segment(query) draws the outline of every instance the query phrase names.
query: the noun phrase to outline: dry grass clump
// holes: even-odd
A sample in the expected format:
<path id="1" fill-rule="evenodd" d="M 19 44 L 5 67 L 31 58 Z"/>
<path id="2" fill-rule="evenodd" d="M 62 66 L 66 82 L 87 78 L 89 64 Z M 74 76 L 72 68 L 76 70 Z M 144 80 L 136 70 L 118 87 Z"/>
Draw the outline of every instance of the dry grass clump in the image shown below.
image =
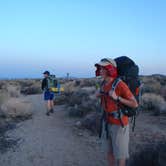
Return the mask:
<path id="1" fill-rule="evenodd" d="M 166 105 L 165 107 L 166 101 L 166 76 L 160 75 L 153 75 L 151 76 L 142 76 L 140 77 L 142 84 L 143 82 L 142 91 L 142 100 L 141 107 L 145 110 L 153 111 L 156 115 L 158 115 L 162 113 L 166 114 Z"/>
<path id="2" fill-rule="evenodd" d="M 144 86 L 143 85 L 142 92 L 145 93 L 152 93 L 159 94 L 161 93 L 163 89 L 166 84 L 166 77 L 164 76 L 157 75 L 154 75 L 150 76 L 145 76 L 141 77 L 141 80 Z"/>
<path id="3" fill-rule="evenodd" d="M 3 89 L 0 89 L 0 106 L 7 101 L 12 97 L 16 97 L 14 98 L 20 97 L 20 91 L 19 87 L 11 84 L 5 84 L 4 82 L 3 87 Z"/>
<path id="4" fill-rule="evenodd" d="M 25 87 L 21 89 L 21 93 L 27 95 L 35 94 L 39 94 L 42 93 L 41 86 L 40 84 L 36 83 L 35 83 L 30 86 Z"/>
<path id="5" fill-rule="evenodd" d="M 21 88 L 20 89 L 21 93 L 27 95 L 35 94 L 39 94 L 42 93 L 41 86 L 41 81 L 37 79 L 30 80 L 28 79 L 26 80 L 20 80 L 18 81 L 20 85 Z"/>
<path id="6" fill-rule="evenodd" d="M 101 119 L 101 114 L 97 112 L 92 112 L 88 114 L 82 119 L 80 123 L 81 123 L 81 127 L 85 128 L 89 130 L 93 133 L 95 134 L 99 134 Z"/>
<path id="7" fill-rule="evenodd" d="M 144 144 L 144 145 L 139 147 L 139 151 L 131 155 L 128 165 L 131 166 L 164 166 L 166 161 L 166 143 L 164 142 L 159 142 L 157 143 L 152 143 Z"/>
<path id="8" fill-rule="evenodd" d="M 4 89 L 5 83 L 5 81 L 0 81 L 0 89 Z"/>
<path id="9" fill-rule="evenodd" d="M 166 85 L 162 87 L 160 91 L 160 95 L 165 99 L 166 102 Z"/>
<path id="10" fill-rule="evenodd" d="M 95 103 L 95 101 L 91 98 L 90 97 L 94 92 L 94 87 L 82 88 L 79 87 L 79 88 L 71 93 L 66 94 L 66 104 L 69 111 L 69 115 L 72 116 L 77 117 L 81 117 L 85 116 L 88 112 L 91 112 L 96 110 Z"/>
<path id="11" fill-rule="evenodd" d="M 18 83 L 21 87 L 21 89 L 27 87 L 31 86 L 36 82 L 34 80 L 30 80 L 26 79 L 28 80 L 24 79 L 26 80 L 17 80 Z"/>
<path id="12" fill-rule="evenodd" d="M 143 77 L 142 80 L 143 85 L 142 92 L 145 93 L 154 93 L 159 94 L 161 89 L 161 85 L 159 81 L 158 82 L 155 78 L 151 77 L 153 78 L 149 77 L 151 78 L 147 77 Z"/>
<path id="13" fill-rule="evenodd" d="M 166 85 L 166 76 L 162 75 L 152 75 L 153 79 L 154 78 L 159 82 L 161 82 L 159 83 L 163 86 Z"/>
<path id="14" fill-rule="evenodd" d="M 83 103 L 83 101 L 88 101 L 89 100 L 89 96 L 86 91 L 80 89 L 77 91 L 73 92 L 67 100 L 68 101 L 66 101 L 69 106 L 81 105 L 79 104 Z"/>
<path id="15" fill-rule="evenodd" d="M 1 89 L 0 90 L 0 116 L 7 119 L 11 119 L 18 118 L 25 119 L 29 118 L 32 114 L 32 107 L 30 103 L 26 101 L 24 101 L 20 98 L 21 96 L 20 92 L 21 88 L 20 84 L 15 80 L 10 80 L 8 81 L 4 81 L 1 87 L 3 88 Z"/>
<path id="16" fill-rule="evenodd" d="M 4 91 L 5 90 L 0 90 L 0 106 L 6 101 L 10 98 L 9 94 Z"/>
<path id="17" fill-rule="evenodd" d="M 23 100 L 19 98 L 11 98 L 9 99 L 1 105 L 1 116 L 5 117 L 6 118 L 22 118 L 27 119 L 32 116 L 32 104 L 30 102 Z"/>
<path id="18" fill-rule="evenodd" d="M 20 91 L 19 84 L 17 82 L 13 81 L 1 81 L 0 84 L 0 91 L 1 89 L 4 93 L 8 93 L 11 97 L 19 97 L 20 95 Z"/>
<path id="19" fill-rule="evenodd" d="M 92 87 L 96 85 L 96 81 L 98 80 L 95 79 L 84 79 L 80 80 L 80 87 Z"/>
<path id="20" fill-rule="evenodd" d="M 142 92 L 145 93 L 153 93 L 160 94 L 161 88 L 161 84 L 158 82 L 154 82 L 156 83 L 152 83 L 146 84 L 148 83 L 144 84 L 144 85 L 142 89 Z"/>
<path id="21" fill-rule="evenodd" d="M 17 86 L 15 85 L 9 84 L 7 85 L 6 86 L 6 93 L 8 93 L 10 97 L 19 97 L 20 95 L 20 88 L 17 84 Z"/>
<path id="22" fill-rule="evenodd" d="M 76 81 L 72 81 L 68 82 L 67 81 L 64 85 L 63 83 L 63 86 L 65 90 L 65 94 L 68 94 L 73 93 L 73 92 L 78 90 L 78 86 L 76 86 Z"/>
<path id="23" fill-rule="evenodd" d="M 59 104 L 63 103 L 71 107 L 74 107 L 75 105 L 79 105 L 83 103 L 86 100 L 90 100 L 90 94 L 91 94 L 95 93 L 95 87 L 81 87 L 81 81 L 79 80 L 71 80 L 73 81 L 68 81 L 62 85 L 60 86 L 64 87 L 64 91 L 63 95 L 62 95 L 55 97 L 55 104 L 61 103 Z"/>
<path id="24" fill-rule="evenodd" d="M 155 114 L 158 115 L 161 113 L 166 113 L 166 103 L 163 97 L 159 95 L 157 95 L 153 93 L 145 93 L 144 95 L 143 93 L 142 100 L 142 106 L 144 110 L 150 110 L 154 111 Z"/>
<path id="25" fill-rule="evenodd" d="M 66 104 L 67 96 L 63 94 L 64 95 L 56 95 L 54 101 L 54 105 L 62 105 Z"/>

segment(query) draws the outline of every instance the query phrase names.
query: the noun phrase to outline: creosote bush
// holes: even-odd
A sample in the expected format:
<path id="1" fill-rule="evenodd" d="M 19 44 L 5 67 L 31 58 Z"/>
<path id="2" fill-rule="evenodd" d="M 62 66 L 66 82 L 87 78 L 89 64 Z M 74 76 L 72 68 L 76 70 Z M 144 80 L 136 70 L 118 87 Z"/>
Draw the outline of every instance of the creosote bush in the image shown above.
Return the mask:
<path id="1" fill-rule="evenodd" d="M 158 115 L 161 113 L 166 113 L 166 103 L 163 97 L 159 95 L 157 95 L 153 93 L 145 93 L 144 95 L 143 93 L 142 100 L 142 106 L 144 110 L 154 111 L 155 114 Z"/>

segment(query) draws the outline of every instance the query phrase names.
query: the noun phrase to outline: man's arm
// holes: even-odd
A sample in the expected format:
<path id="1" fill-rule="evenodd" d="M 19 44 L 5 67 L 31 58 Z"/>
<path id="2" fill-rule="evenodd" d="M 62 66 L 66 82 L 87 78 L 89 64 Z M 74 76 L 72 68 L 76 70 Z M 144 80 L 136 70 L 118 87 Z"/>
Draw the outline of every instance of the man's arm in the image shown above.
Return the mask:
<path id="1" fill-rule="evenodd" d="M 41 89 L 44 90 L 46 86 L 46 79 L 44 79 L 42 80 Z"/>
<path id="2" fill-rule="evenodd" d="M 121 103 L 129 107 L 133 108 L 137 108 L 138 106 L 138 104 L 134 96 L 129 99 L 126 99 L 119 96 L 117 96 L 116 100 Z"/>
<path id="3" fill-rule="evenodd" d="M 119 95 L 116 95 L 115 91 L 110 91 L 109 95 L 115 100 L 129 107 L 133 108 L 137 108 L 138 106 L 138 104 L 134 96 L 128 87 L 124 82 L 121 82 L 120 87 L 119 86 L 122 95 L 118 96 Z"/>

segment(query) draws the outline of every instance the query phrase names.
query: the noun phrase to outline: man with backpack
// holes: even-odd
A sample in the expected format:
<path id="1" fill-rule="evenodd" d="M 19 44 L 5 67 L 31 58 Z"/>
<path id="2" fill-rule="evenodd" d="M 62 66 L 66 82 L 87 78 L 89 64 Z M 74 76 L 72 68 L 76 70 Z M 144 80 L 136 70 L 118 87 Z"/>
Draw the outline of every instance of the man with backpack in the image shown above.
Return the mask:
<path id="1" fill-rule="evenodd" d="M 46 115 L 49 116 L 51 112 L 52 114 L 54 111 L 54 101 L 53 103 L 54 96 L 54 92 L 51 91 L 50 84 L 51 79 L 50 74 L 50 72 L 48 71 L 46 71 L 42 74 L 44 74 L 44 79 L 42 81 L 42 85 L 41 87 L 44 92 L 44 99 L 47 103 L 47 110 Z"/>
<path id="2" fill-rule="evenodd" d="M 113 59 L 107 58 L 103 58 L 99 63 L 95 64 L 96 69 L 97 68 L 96 72 L 96 76 L 101 76 L 103 80 L 103 81 L 100 88 L 100 92 L 97 93 L 96 96 L 101 98 L 101 105 L 104 111 L 103 118 L 104 116 L 105 124 L 105 129 L 107 129 L 108 133 L 108 147 L 109 145 L 108 154 L 108 161 L 110 166 L 114 166 L 116 165 L 121 166 L 125 166 L 126 164 L 126 159 L 129 158 L 129 148 L 128 150 L 129 142 L 129 120 L 128 116 L 124 114 L 122 110 L 126 110 L 126 106 L 129 108 L 134 108 L 138 107 L 138 104 L 134 96 L 125 82 L 120 79 L 117 79 L 118 77 L 117 63 Z"/>

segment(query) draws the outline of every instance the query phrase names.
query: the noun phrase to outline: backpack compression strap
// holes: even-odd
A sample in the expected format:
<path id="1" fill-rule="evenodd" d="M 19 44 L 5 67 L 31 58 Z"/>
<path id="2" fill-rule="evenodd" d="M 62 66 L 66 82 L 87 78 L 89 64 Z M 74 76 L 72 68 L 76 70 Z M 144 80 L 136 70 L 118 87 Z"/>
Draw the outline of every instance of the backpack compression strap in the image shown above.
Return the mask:
<path id="1" fill-rule="evenodd" d="M 115 91 L 115 90 L 117 86 L 121 80 L 120 78 L 116 78 L 113 83 L 112 86 L 112 87 L 111 91 Z M 118 113 L 117 111 L 119 119 L 122 127 L 124 127 L 124 125 L 122 121 L 122 114 L 121 110 L 118 109 Z M 117 107 L 119 103 L 117 101 Z"/>
<path id="2" fill-rule="evenodd" d="M 112 85 L 112 89 L 110 90 L 114 91 L 115 91 L 115 90 L 117 86 L 121 80 L 120 78 L 116 78 L 113 83 Z"/>

